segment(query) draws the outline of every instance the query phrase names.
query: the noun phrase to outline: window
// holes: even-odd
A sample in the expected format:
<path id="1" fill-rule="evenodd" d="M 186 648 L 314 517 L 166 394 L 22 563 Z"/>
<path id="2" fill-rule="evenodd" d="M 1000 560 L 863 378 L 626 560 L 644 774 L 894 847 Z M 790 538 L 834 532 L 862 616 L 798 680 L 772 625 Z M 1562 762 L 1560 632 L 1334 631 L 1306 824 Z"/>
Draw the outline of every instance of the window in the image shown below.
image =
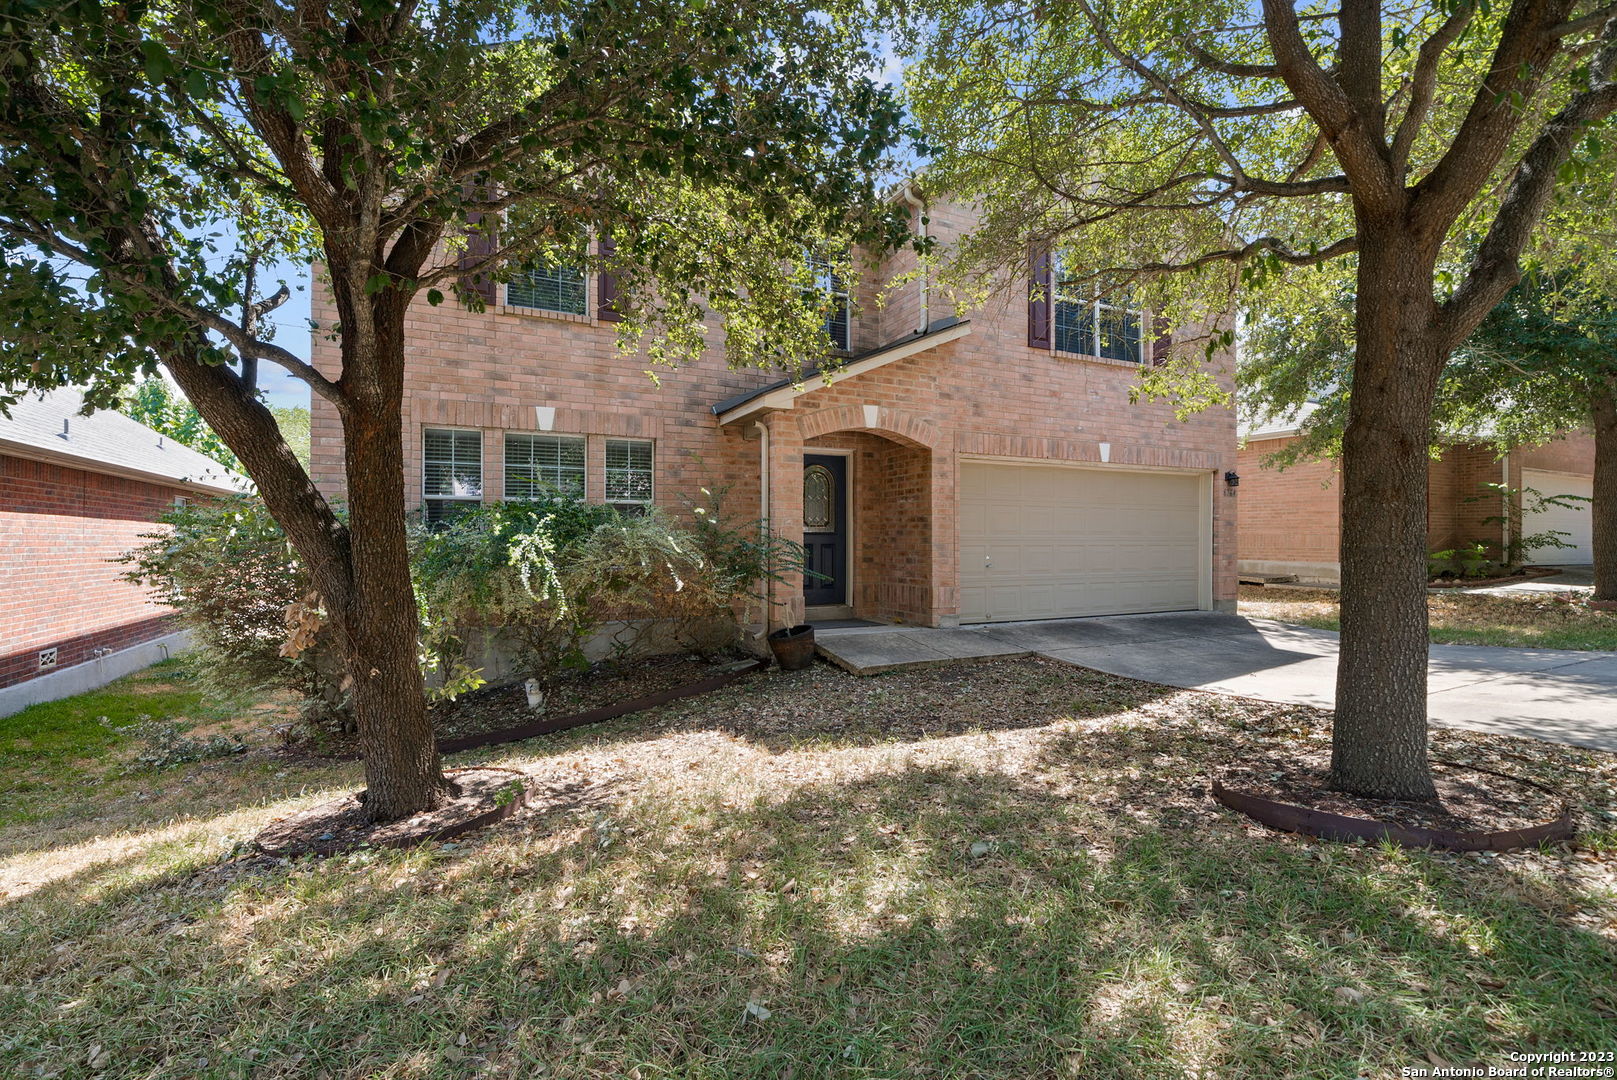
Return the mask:
<path id="1" fill-rule="evenodd" d="M 1140 363 L 1142 359 L 1142 316 L 1138 310 L 1115 304 L 1097 295 L 1086 284 L 1070 285 L 1065 279 L 1056 283 L 1054 309 L 1054 347 L 1056 351 Z"/>
<path id="2" fill-rule="evenodd" d="M 605 498 L 606 502 L 625 512 L 640 513 L 651 505 L 653 497 L 653 442 L 645 440 L 607 439 L 606 444 Z"/>
<path id="3" fill-rule="evenodd" d="M 509 499 L 532 499 L 554 494 L 561 494 L 582 498 L 585 493 L 585 439 L 577 437 L 521 434 L 508 433 L 505 437 L 504 452 L 504 498 Z"/>
<path id="4" fill-rule="evenodd" d="M 810 532 L 835 532 L 835 481 L 831 471 L 824 466 L 816 464 L 808 467 L 804 473 L 803 518 L 804 530 Z"/>
<path id="5" fill-rule="evenodd" d="M 817 295 L 830 294 L 831 306 L 826 318 L 826 329 L 828 338 L 834 350 L 851 351 L 851 331 L 849 295 L 844 281 L 833 270 L 829 261 L 820 256 L 810 256 L 810 263 Z"/>
<path id="6" fill-rule="evenodd" d="M 480 501 L 482 494 L 482 435 L 480 431 L 427 428 L 424 432 L 423 451 L 424 458 L 423 483 L 427 523 L 434 524 L 448 521 Z"/>
<path id="7" fill-rule="evenodd" d="M 561 313 L 582 315 L 587 313 L 587 295 L 585 274 L 575 266 L 548 266 L 540 264 L 532 264 L 518 272 L 506 286 L 506 302 L 509 306 Z"/>

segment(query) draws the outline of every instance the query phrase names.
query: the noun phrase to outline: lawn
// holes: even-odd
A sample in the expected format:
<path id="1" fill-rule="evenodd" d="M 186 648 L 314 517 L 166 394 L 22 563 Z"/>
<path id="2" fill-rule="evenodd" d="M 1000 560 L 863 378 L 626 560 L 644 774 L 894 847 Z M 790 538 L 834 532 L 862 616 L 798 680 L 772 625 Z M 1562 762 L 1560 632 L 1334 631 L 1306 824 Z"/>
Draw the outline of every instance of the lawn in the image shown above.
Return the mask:
<path id="1" fill-rule="evenodd" d="M 1433 643 L 1577 650 L 1617 650 L 1617 612 L 1603 612 L 1557 599 L 1551 594 L 1487 595 L 1434 590 L 1428 594 L 1430 638 Z M 1339 629 L 1337 591 L 1291 587 L 1241 586 L 1239 614 L 1334 631 Z"/>
<path id="2" fill-rule="evenodd" d="M 1394 1077 L 1405 1065 L 1504 1063 L 1510 1052 L 1603 1049 L 1617 1043 L 1617 757 L 1500 737 L 1434 732 L 1441 753 L 1555 780 L 1593 833 L 1576 848 L 1485 857 L 1335 845 L 1264 831 L 1205 798 L 1208 772 L 1321 743 L 1325 713 L 1167 689 L 1025 658 L 857 679 L 827 667 L 757 676 L 717 693 L 618 721 L 457 759 L 526 769 L 539 793 L 532 809 L 465 842 L 286 863 L 253 856 L 241 843 L 266 821 L 357 783 L 356 766 L 281 755 L 266 733 L 247 754 L 124 776 L 131 745 L 49 711 L 60 759 L 78 761 L 78 788 L 34 800 L 33 820 L 0 825 L 0 1076 L 788 1078 L 793 1077 Z M 98 695 L 109 700 L 154 692 L 137 679 Z M 36 768 L 9 751 L 0 780 Z M 217 723 L 178 698 L 195 731 Z"/>

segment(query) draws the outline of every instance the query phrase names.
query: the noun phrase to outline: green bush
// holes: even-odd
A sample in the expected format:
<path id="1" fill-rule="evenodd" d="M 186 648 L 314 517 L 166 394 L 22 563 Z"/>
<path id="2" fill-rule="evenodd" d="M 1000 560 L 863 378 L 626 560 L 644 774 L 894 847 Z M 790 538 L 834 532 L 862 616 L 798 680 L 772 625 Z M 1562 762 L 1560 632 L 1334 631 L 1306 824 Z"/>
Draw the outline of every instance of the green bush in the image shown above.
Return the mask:
<path id="1" fill-rule="evenodd" d="M 312 645 L 293 656 L 282 655 L 287 640 L 289 611 L 304 603 L 313 591 L 309 576 L 281 529 L 258 499 L 245 495 L 176 507 L 160 518 L 167 530 L 142 536 L 148 542 L 124 556 L 126 579 L 150 587 L 161 601 L 173 607 L 196 648 L 191 661 L 202 689 L 216 696 L 231 697 L 287 687 L 300 697 L 300 721 L 316 730 L 353 731 L 353 722 L 343 685 L 345 674 L 328 630 L 317 630 Z"/>
<path id="2" fill-rule="evenodd" d="M 771 538 L 759 522 L 736 526 L 724 518 L 719 499 L 708 492 L 709 505 L 692 507 L 692 524 L 683 526 L 661 509 L 631 516 L 563 495 L 523 503 L 494 503 L 475 507 L 438 528 L 417 533 L 413 563 L 425 645 L 432 665 L 449 681 L 469 673 L 468 631 L 499 626 L 518 641 L 523 669 L 544 684 L 587 666 L 584 645 L 609 622 L 621 622 L 610 643 L 617 658 L 634 658 L 661 644 L 711 654 L 734 646 L 740 633 L 736 610 L 742 601 L 756 597 L 759 583 L 802 569 L 802 546 Z"/>
<path id="3" fill-rule="evenodd" d="M 693 506 L 688 526 L 657 509 L 635 516 L 566 496 L 476 506 L 435 528 L 412 532 L 412 568 L 421 628 L 423 670 L 436 676 L 437 694 L 450 696 L 482 684 L 469 649 L 473 634 L 497 629 L 514 637 L 524 671 L 546 683 L 587 666 L 584 645 L 609 622 L 623 621 L 610 643 L 617 657 L 633 658 L 660 644 L 709 654 L 736 644 L 740 602 L 757 597 L 758 584 L 802 569 L 802 546 L 771 538 L 760 524 L 734 525 L 724 519 L 718 498 L 708 494 L 708 505 Z M 276 522 L 256 498 L 243 496 L 176 508 L 162 519 L 168 531 L 146 535 L 147 543 L 125 557 L 128 579 L 152 587 L 192 634 L 198 680 L 206 690 L 224 697 L 283 687 L 300 696 L 303 726 L 314 733 L 353 731 L 343 666 L 307 573 Z"/>

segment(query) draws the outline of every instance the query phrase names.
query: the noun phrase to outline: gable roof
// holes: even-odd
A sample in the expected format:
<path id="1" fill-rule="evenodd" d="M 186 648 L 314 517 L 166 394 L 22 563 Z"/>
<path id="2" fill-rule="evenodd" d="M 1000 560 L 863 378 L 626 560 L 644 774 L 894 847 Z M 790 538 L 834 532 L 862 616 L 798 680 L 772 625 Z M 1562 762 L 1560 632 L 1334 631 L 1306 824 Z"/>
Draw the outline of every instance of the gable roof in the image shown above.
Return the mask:
<path id="1" fill-rule="evenodd" d="M 27 396 L 10 407 L 10 417 L 0 414 L 0 452 L 85 470 L 184 487 L 206 493 L 229 494 L 246 490 L 250 482 L 216 461 L 114 410 L 100 410 L 89 416 L 80 415 L 84 400 L 79 390 L 69 387 Z"/>
<path id="2" fill-rule="evenodd" d="M 724 400 L 712 406 L 711 410 L 723 425 L 771 408 L 792 408 L 797 396 L 828 385 L 825 374 L 835 381 L 849 378 L 965 336 L 971 332 L 971 321 L 951 317 L 932 322 L 925 331 L 916 331 L 898 340 L 837 361 L 832 365 L 810 365 L 796 378 L 788 377 Z"/>

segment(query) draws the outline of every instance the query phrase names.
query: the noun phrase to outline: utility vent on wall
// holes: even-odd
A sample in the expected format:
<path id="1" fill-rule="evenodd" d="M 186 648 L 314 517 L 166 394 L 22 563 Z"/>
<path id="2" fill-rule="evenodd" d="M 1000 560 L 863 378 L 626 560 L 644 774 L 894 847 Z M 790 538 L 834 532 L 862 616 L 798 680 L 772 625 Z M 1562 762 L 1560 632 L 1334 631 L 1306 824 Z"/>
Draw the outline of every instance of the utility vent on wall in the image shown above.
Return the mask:
<path id="1" fill-rule="evenodd" d="M 48 649 L 42 650 L 38 653 L 38 666 L 40 670 L 48 670 L 56 667 L 58 660 L 58 649 L 54 647 Z"/>

